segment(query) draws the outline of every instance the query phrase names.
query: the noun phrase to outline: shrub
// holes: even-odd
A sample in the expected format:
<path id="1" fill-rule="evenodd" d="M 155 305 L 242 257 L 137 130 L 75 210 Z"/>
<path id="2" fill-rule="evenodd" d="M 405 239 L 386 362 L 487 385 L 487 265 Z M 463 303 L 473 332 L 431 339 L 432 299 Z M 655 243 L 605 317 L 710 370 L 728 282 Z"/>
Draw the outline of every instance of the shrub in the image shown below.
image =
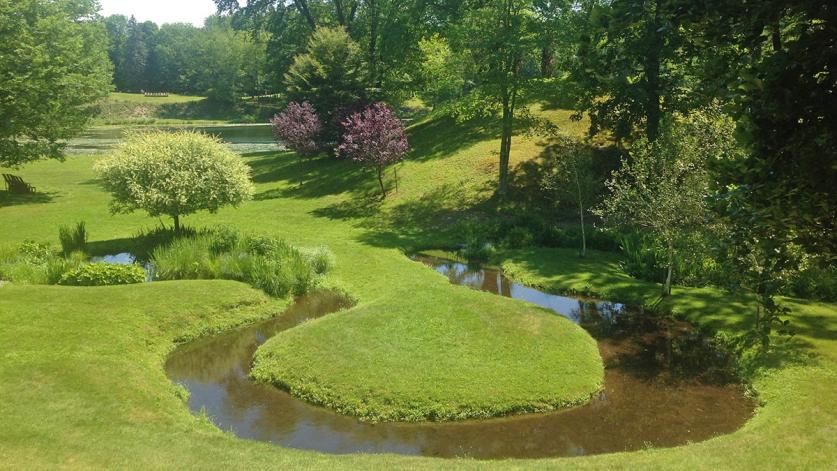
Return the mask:
<path id="1" fill-rule="evenodd" d="M 86 252 L 88 235 L 86 230 L 85 223 L 82 221 L 77 223 L 74 227 L 64 226 L 59 226 L 59 238 L 63 254 L 66 255 L 76 251 Z"/>
<path id="2" fill-rule="evenodd" d="M 535 237 L 527 227 L 517 226 L 510 229 L 502 239 L 502 245 L 505 247 L 515 249 L 528 247 L 534 245 Z"/>
<path id="3" fill-rule="evenodd" d="M 159 247 L 153 250 L 152 257 L 155 277 L 162 280 L 183 279 L 216 279 L 219 272 L 217 265 L 213 263 L 213 255 L 210 249 L 211 242 L 209 237 L 205 236 L 177 238 L 166 246 Z"/>
<path id="4" fill-rule="evenodd" d="M 105 187 L 112 195 L 111 210 L 116 213 L 129 213 L 139 209 L 145 210 L 151 216 L 167 215 L 173 218 L 176 232 L 180 230 L 180 216 L 190 214 L 200 210 L 216 211 L 223 206 L 231 205 L 235 206 L 252 197 L 253 185 L 250 179 L 250 170 L 241 158 L 230 150 L 218 139 L 197 132 L 183 131 L 174 132 L 150 131 L 130 135 L 113 155 L 97 162 L 96 167 Z"/>
<path id="5" fill-rule="evenodd" d="M 289 148 L 301 157 L 315 155 L 320 148 L 319 141 L 322 130 L 322 124 L 313 106 L 307 102 L 300 103 L 290 102 L 287 107 L 270 121 L 275 139 Z"/>
<path id="6" fill-rule="evenodd" d="M 22 284 L 56 284 L 66 272 L 76 268 L 85 262 L 86 256 L 80 252 L 73 252 L 64 258 L 46 245 L 28 241 L 15 246 L 4 246 L 0 251 L 0 278 Z"/>
<path id="7" fill-rule="evenodd" d="M 61 277 L 59 284 L 63 285 L 82 286 L 92 286 L 115 285 L 141 283 L 146 280 L 146 273 L 144 269 L 137 265 L 112 264 L 108 263 L 91 263 L 82 265 L 76 269 L 66 273 Z"/>
<path id="8" fill-rule="evenodd" d="M 815 265 L 805 267 L 789 280 L 788 293 L 794 296 L 830 302 L 837 300 L 837 267 L 833 266 L 824 267 Z"/>
<path id="9" fill-rule="evenodd" d="M 156 248 L 151 255 L 156 279 L 229 279 L 248 283 L 274 296 L 283 297 L 292 294 L 303 294 L 315 286 L 321 276 L 334 265 L 333 256 L 329 250 L 323 247 L 303 252 L 281 240 L 269 236 L 251 235 L 242 237 L 227 229 L 217 229 L 202 232 L 195 236 L 179 238 L 167 245 Z"/>
<path id="10" fill-rule="evenodd" d="M 334 254 L 326 246 L 321 246 L 313 249 L 302 250 L 303 255 L 305 256 L 312 268 L 316 274 L 324 274 L 332 270 L 336 262 Z"/>
<path id="11" fill-rule="evenodd" d="M 337 149 L 338 154 L 343 157 L 351 159 L 361 164 L 375 169 L 383 196 L 386 196 L 386 189 L 383 180 L 383 174 L 385 167 L 401 161 L 409 150 L 409 144 L 400 119 L 384 103 L 376 103 L 360 113 L 354 113 L 342 122 L 344 130 L 341 143 Z M 396 175 L 396 189 L 398 184 Z"/>

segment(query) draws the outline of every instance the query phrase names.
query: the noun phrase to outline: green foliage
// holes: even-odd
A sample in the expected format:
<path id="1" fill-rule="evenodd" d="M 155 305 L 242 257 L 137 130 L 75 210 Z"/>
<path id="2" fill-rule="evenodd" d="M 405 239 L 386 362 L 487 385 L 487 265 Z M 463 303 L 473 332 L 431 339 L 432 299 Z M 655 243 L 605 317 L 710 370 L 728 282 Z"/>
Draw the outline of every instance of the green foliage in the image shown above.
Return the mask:
<path id="1" fill-rule="evenodd" d="M 659 240 L 666 250 L 666 265 L 668 273 L 663 288 L 663 295 L 670 294 L 672 273 L 677 249 L 687 235 L 708 225 L 710 214 L 706 199 L 709 194 L 711 182 L 707 168 L 712 160 L 734 159 L 739 151 L 733 133 L 732 123 L 714 110 L 709 110 L 703 113 L 696 112 L 687 117 L 665 122 L 661 134 L 654 142 L 644 138 L 637 141 L 631 152 L 630 158 L 623 159 L 621 167 L 607 183 L 609 193 L 597 211 L 611 226 L 647 231 Z"/>
<path id="2" fill-rule="evenodd" d="M 0 279 L 22 284 L 56 284 L 66 272 L 77 268 L 85 262 L 86 256 L 80 252 L 73 252 L 64 257 L 55 252 L 50 246 L 29 241 L 20 244 L 0 247 Z"/>
<path id="3" fill-rule="evenodd" d="M 66 272 L 60 279 L 58 283 L 62 285 L 79 286 L 97 286 L 131 284 L 146 282 L 146 272 L 141 266 L 133 264 L 89 263 L 84 264 L 73 270 Z"/>
<path id="4" fill-rule="evenodd" d="M 336 261 L 336 257 L 327 246 L 320 246 L 312 249 L 301 249 L 301 252 L 308 261 L 314 272 L 319 275 L 325 274 L 331 271 L 335 267 Z"/>
<path id="5" fill-rule="evenodd" d="M 90 20 L 98 8 L 98 2 L 91 0 L 66 1 L 17 0 L 0 2 L 0 78 L 0 96 L 2 100 L 0 113 L 0 166 L 15 166 L 44 157 L 61 158 L 66 139 L 73 137 L 81 131 L 95 111 L 94 103 L 109 92 L 110 68 L 107 56 L 105 31 L 100 22 Z"/>
<path id="6" fill-rule="evenodd" d="M 244 95 L 260 95 L 269 92 L 265 87 L 265 46 L 259 33 L 251 34 L 234 30 L 229 18 L 215 16 L 209 17 L 202 28 L 184 23 L 171 23 L 158 26 L 152 22 L 139 23 L 134 19 L 119 15 L 113 15 L 105 18 L 110 44 L 109 55 L 115 69 L 114 82 L 118 90 L 137 92 L 141 90 L 185 93 L 206 96 L 215 103 L 233 104 Z"/>
<path id="7" fill-rule="evenodd" d="M 591 120 L 591 134 L 609 130 L 618 141 L 631 141 L 643 135 L 650 141 L 656 140 L 664 116 L 679 112 L 684 113 L 707 102 L 700 97 L 701 88 L 694 85 L 697 65 L 713 58 L 701 56 L 701 49 L 692 43 L 693 38 L 681 24 L 690 2 L 654 0 L 639 2 L 624 1 L 584 2 L 576 13 L 584 22 L 577 40 L 572 45 L 578 48 L 578 61 L 573 65 L 571 79 L 576 83 L 578 92 L 578 111 L 587 113 Z"/>
<path id="8" fill-rule="evenodd" d="M 141 208 L 153 216 L 165 214 L 172 217 L 178 230 L 180 216 L 190 214 L 200 210 L 216 211 L 223 206 L 239 204 L 252 197 L 253 185 L 250 179 L 250 170 L 239 156 L 232 152 L 216 138 L 195 132 L 183 131 L 173 132 L 150 131 L 131 135 L 114 154 L 97 162 L 96 167 L 104 186 L 112 194 L 111 210 L 116 213 L 129 213 Z"/>
<path id="9" fill-rule="evenodd" d="M 466 70 L 469 66 L 467 57 L 463 54 L 454 52 L 445 38 L 437 34 L 428 38 L 422 39 L 418 42 L 418 47 L 421 54 L 420 73 L 423 84 L 420 95 L 429 103 L 435 105 L 448 100 L 459 97 L 464 91 Z"/>
<path id="10" fill-rule="evenodd" d="M 79 251 L 82 252 L 86 252 L 88 235 L 84 221 L 80 221 L 73 227 L 63 225 L 59 227 L 59 239 L 62 249 L 63 254 L 66 256 L 73 252 Z"/>
<path id="11" fill-rule="evenodd" d="M 358 105 L 366 96 L 367 69 L 361 49 L 350 37 L 342 27 L 320 27 L 311 36 L 305 53 L 296 56 L 284 78 L 289 100 L 310 103 L 318 113 L 326 129 L 326 139 L 336 143 L 339 121 L 342 113 Z"/>
<path id="12" fill-rule="evenodd" d="M 333 256 L 329 250 L 323 247 L 310 251 L 303 251 L 273 237 L 257 235 L 241 235 L 231 229 L 218 228 L 210 231 L 203 231 L 194 236 L 180 237 L 165 245 L 154 249 L 151 257 L 155 278 L 164 280 L 187 279 L 227 279 L 245 282 L 276 297 L 304 294 L 316 286 L 321 276 L 326 274 L 334 265 Z"/>
<path id="13" fill-rule="evenodd" d="M 810 262 L 797 273 L 788 281 L 787 294 L 797 297 L 832 302 L 837 301 L 837 267 L 833 265 L 825 267 Z"/>
<path id="14" fill-rule="evenodd" d="M 585 257 L 587 246 L 585 220 L 585 216 L 597 198 L 602 187 L 602 183 L 594 170 L 593 154 L 590 148 L 577 141 L 560 136 L 557 143 L 551 146 L 551 156 L 555 161 L 550 174 L 544 175 L 542 185 L 546 191 L 555 193 L 557 202 L 564 200 L 570 201 L 577 210 L 581 232 L 581 255 Z"/>

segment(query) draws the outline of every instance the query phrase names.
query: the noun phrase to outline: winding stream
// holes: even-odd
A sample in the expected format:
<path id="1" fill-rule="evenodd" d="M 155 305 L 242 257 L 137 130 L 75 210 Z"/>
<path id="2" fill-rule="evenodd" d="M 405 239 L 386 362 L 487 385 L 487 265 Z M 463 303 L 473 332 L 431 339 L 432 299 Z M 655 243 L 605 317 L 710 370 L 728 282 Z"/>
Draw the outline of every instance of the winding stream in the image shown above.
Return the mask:
<path id="1" fill-rule="evenodd" d="M 369 424 L 305 403 L 274 387 L 253 382 L 247 377 L 254 352 L 268 338 L 299 323 L 349 306 L 349 300 L 333 292 L 316 292 L 298 299 L 285 313 L 269 321 L 186 344 L 175 350 L 166 363 L 166 371 L 171 380 L 184 386 L 190 393 L 188 408 L 197 413 L 204 411 L 217 426 L 242 438 L 268 441 L 283 446 L 332 453 L 392 453 L 444 457 L 466 456 L 480 458 L 571 456 L 680 445 L 735 431 L 751 416 L 755 404 L 732 382 L 716 367 L 724 359 L 686 323 L 660 321 L 619 304 L 552 295 L 511 282 L 496 270 L 478 269 L 440 259 L 421 256 L 415 258 L 449 277 L 450 282 L 534 303 L 564 315 L 585 328 L 597 339 L 605 365 L 605 389 L 586 406 L 549 414 L 534 414 L 480 421 L 448 423 L 391 423 Z M 691 352 L 687 357 L 678 352 Z"/>

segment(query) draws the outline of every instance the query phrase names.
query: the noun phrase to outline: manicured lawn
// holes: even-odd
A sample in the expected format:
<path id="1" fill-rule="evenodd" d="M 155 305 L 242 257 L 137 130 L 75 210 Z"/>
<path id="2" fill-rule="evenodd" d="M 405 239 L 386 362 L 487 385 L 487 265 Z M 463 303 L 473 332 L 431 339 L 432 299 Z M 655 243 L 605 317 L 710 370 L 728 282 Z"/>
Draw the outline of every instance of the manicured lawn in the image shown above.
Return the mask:
<path id="1" fill-rule="evenodd" d="M 604 371 L 595 341 L 567 319 L 503 298 L 462 288 L 453 289 L 437 276 L 425 277 L 422 272 L 410 293 L 395 287 L 386 298 L 350 311 L 331 315 L 281 333 L 262 346 L 257 353 L 253 373 L 257 379 L 279 385 L 308 400 L 366 420 L 406 421 L 462 419 L 551 410 L 589 400 L 591 392 L 599 390 Z"/>
<path id="2" fill-rule="evenodd" d="M 147 97 L 140 93 L 131 93 L 113 92 L 108 97 L 108 101 L 119 102 L 125 102 L 160 105 L 161 104 L 184 103 L 199 101 L 204 100 L 206 97 L 174 94 L 172 93 L 165 97 Z"/>
<path id="3" fill-rule="evenodd" d="M 776 356 L 753 377 L 762 405 L 752 420 L 736 433 L 683 447 L 585 457 L 531 461 L 482 462 L 383 456 L 330 456 L 237 439 L 190 414 L 163 372 L 163 360 L 175 339 L 250 321 L 280 310 L 280 304 L 237 282 L 161 282 L 129 287 L 83 288 L 5 285 L 0 292 L 0 463 L 13 469 L 53 467 L 210 468 L 230 467 L 287 468 L 485 468 L 494 466 L 535 468 L 830 469 L 837 460 L 833 437 L 837 420 L 837 309 L 834 305 L 794 300 L 792 318 L 798 332 L 789 352 Z M 257 184 L 257 198 L 241 207 L 185 218 L 186 225 L 228 224 L 241 229 L 276 234 L 299 246 L 329 245 L 339 260 L 330 284 L 343 288 L 358 299 L 357 307 L 288 333 L 289 348 L 313 362 L 331 359 L 355 369 L 366 380 L 406 389 L 418 371 L 412 363 L 427 364 L 471 326 L 482 332 L 492 330 L 481 323 L 494 322 L 504 337 L 528 325 L 516 325 L 511 319 L 539 320 L 557 335 L 565 331 L 560 321 L 547 321 L 542 310 L 450 285 L 443 277 L 404 256 L 401 250 L 450 245 L 459 241 L 449 228 L 471 204 L 479 204 L 488 194 L 494 179 L 497 139 L 490 130 L 456 128 L 452 123 L 430 121 L 417 124 L 412 142 L 417 151 L 399 170 L 400 190 L 383 204 L 377 202 L 374 177 L 346 162 L 318 159 L 301 164 L 290 154 L 271 153 L 246 156 Z M 97 252 L 117 251 L 138 230 L 158 223 L 142 214 L 109 216 L 106 196 L 95 183 L 91 157 L 70 157 L 65 163 L 39 162 L 15 172 L 43 192 L 30 197 L 13 197 L 0 191 L 0 243 L 15 243 L 25 239 L 56 242 L 58 225 L 85 219 Z M 628 302 L 655 295 L 658 287 L 622 276 L 612 256 L 596 254 L 581 261 L 570 251 L 529 250 L 503 254 L 503 265 L 516 278 L 559 291 L 571 290 L 601 293 Z M 674 289 L 673 307 L 693 320 L 739 333 L 751 306 L 717 291 Z M 540 143 L 521 139 L 512 160 L 526 160 L 541 151 Z M 372 345 L 376 350 L 362 352 L 363 342 L 378 343 L 388 333 L 403 335 L 389 345 Z M 460 362 L 473 376 L 481 371 L 500 377 L 487 366 Z M 444 368 L 433 367 L 422 381 L 441 377 Z M 336 381 L 339 363 L 330 371 L 324 367 L 317 371 Z M 403 352 L 399 358 L 382 358 L 371 353 Z M 463 328 L 445 329 L 445 319 L 455 319 Z M 317 334 L 329 335 L 327 343 L 311 344 Z M 481 355 L 484 347 L 476 341 L 469 344 Z M 443 387 L 455 393 L 456 385 L 449 381 Z M 428 345 L 430 332 L 442 337 Z M 462 372 L 451 370 L 447 380 Z"/>

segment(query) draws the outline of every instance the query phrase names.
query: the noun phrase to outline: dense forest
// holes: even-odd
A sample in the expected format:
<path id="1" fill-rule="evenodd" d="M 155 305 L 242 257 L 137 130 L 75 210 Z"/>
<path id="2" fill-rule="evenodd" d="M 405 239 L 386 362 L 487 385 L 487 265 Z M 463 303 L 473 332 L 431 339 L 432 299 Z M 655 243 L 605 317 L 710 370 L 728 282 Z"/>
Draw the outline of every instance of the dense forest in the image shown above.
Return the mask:
<path id="1" fill-rule="evenodd" d="M 258 95 L 266 93 L 272 84 L 266 80 L 265 51 L 264 43 L 251 35 L 238 32 L 232 28 L 229 18 L 213 16 L 207 19 L 203 28 L 181 23 L 157 25 L 148 21 L 141 23 L 121 15 L 113 15 L 104 19 L 108 37 L 108 54 L 114 67 L 113 83 L 118 91 L 162 91 L 207 96 L 219 102 L 231 102 L 244 95 Z"/>

